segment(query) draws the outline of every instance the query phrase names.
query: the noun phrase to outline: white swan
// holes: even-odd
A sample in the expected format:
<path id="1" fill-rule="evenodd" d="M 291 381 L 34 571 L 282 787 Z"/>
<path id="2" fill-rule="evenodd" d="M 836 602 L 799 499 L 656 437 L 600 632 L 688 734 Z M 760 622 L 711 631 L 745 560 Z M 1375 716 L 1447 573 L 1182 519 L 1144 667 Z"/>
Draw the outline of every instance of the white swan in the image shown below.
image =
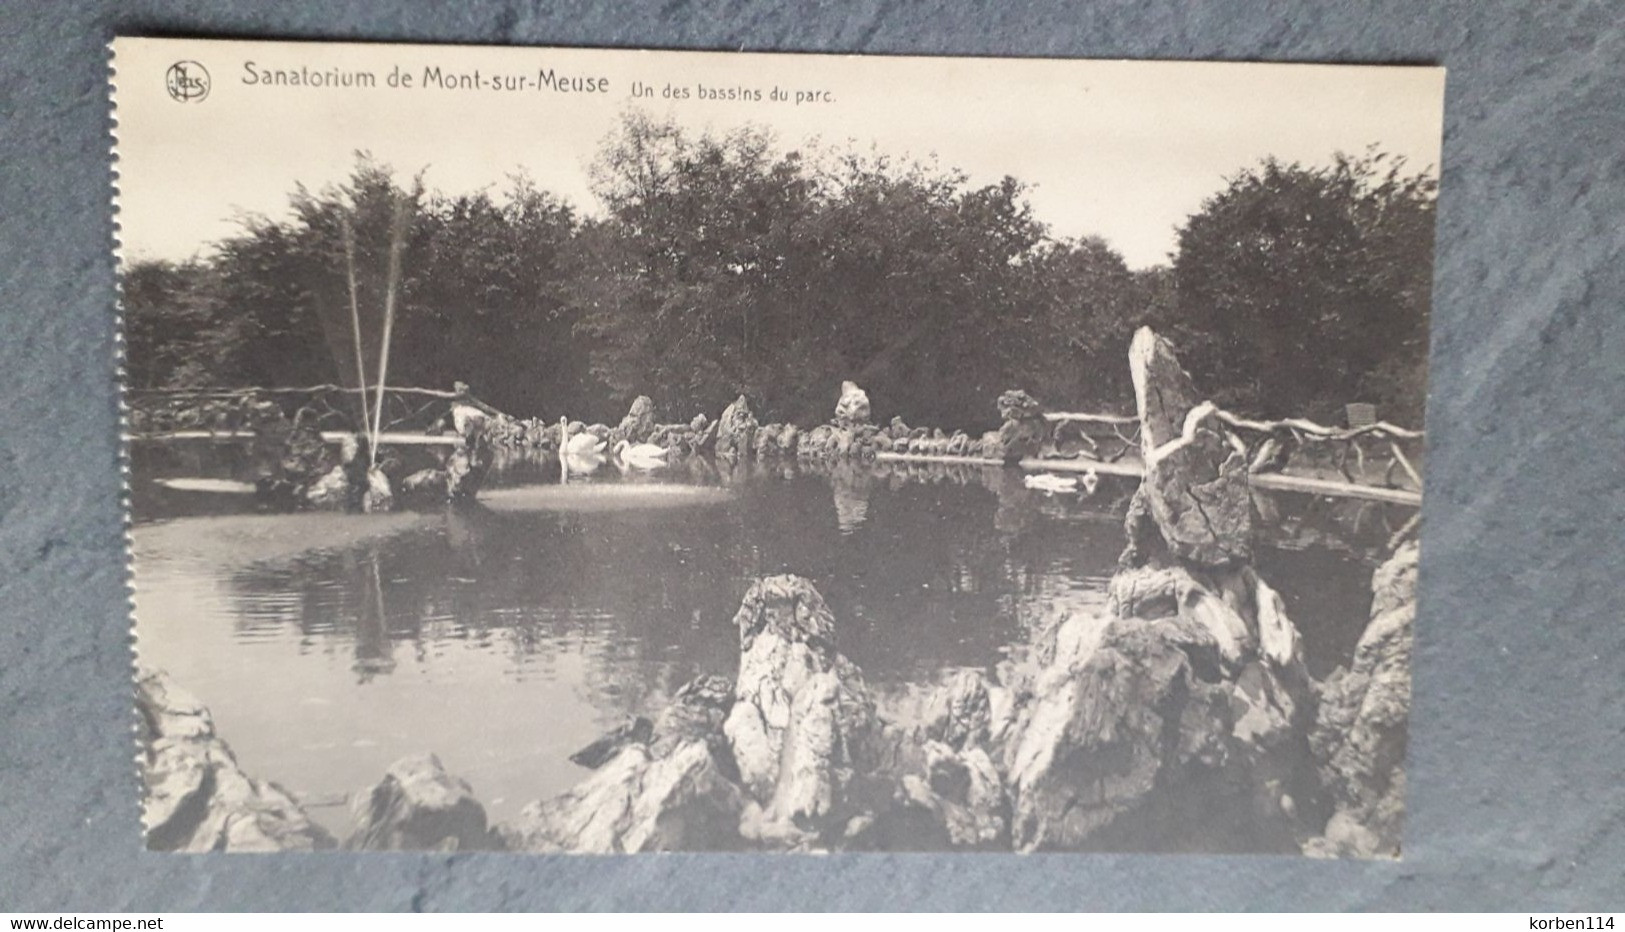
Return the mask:
<path id="1" fill-rule="evenodd" d="M 623 439 L 614 449 L 614 453 L 620 462 L 632 468 L 649 469 L 659 468 L 666 465 L 667 449 L 650 443 L 631 444 Z"/>
<path id="2" fill-rule="evenodd" d="M 590 433 L 584 432 L 569 438 L 566 447 L 567 454 L 573 456 L 581 456 L 602 455 L 605 447 L 605 441 Z"/>
<path id="3" fill-rule="evenodd" d="M 560 449 L 560 474 L 561 482 L 567 482 L 571 474 L 586 475 L 593 473 L 602 463 L 605 441 L 586 431 L 573 437 L 569 435 L 569 422 L 567 417 L 561 417 L 559 427 Z"/>
<path id="4" fill-rule="evenodd" d="M 1064 477 L 1051 473 L 1045 473 L 1036 475 L 1028 475 L 1023 477 L 1024 487 L 1037 490 L 1052 494 L 1076 492 L 1078 484 L 1078 479 L 1073 477 Z"/>

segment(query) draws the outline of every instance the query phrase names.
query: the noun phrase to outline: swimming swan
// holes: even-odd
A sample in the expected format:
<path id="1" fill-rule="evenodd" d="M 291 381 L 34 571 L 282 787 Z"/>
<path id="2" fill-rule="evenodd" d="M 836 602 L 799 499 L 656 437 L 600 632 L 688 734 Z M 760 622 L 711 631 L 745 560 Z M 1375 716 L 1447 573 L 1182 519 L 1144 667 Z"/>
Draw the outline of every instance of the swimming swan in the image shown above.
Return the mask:
<path id="1" fill-rule="evenodd" d="M 590 433 L 584 432 L 569 438 L 566 448 L 567 455 L 576 456 L 602 455 L 606 442 Z"/>
<path id="2" fill-rule="evenodd" d="M 1051 494 L 1080 492 L 1080 486 L 1083 495 L 1092 495 L 1097 488 L 1100 480 L 1095 470 L 1090 468 L 1081 477 L 1064 477 L 1051 473 L 1023 476 L 1023 483 L 1026 488 L 1038 490 Z"/>
<path id="3" fill-rule="evenodd" d="M 615 456 L 624 464 L 633 468 L 652 469 L 665 466 L 667 449 L 656 445 L 647 443 L 631 444 L 623 439 L 614 449 Z"/>
<path id="4" fill-rule="evenodd" d="M 1078 479 L 1073 477 L 1064 477 L 1050 473 L 1034 475 L 1028 475 L 1023 477 L 1024 486 L 1029 489 L 1038 490 L 1053 494 L 1076 492 L 1078 484 Z"/>

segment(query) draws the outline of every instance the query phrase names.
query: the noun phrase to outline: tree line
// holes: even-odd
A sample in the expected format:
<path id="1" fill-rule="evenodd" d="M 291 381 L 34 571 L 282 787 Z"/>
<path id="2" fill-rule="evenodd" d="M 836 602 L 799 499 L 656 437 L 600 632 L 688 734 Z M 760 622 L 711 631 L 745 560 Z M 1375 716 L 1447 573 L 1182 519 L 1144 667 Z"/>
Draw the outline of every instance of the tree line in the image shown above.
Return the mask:
<path id="1" fill-rule="evenodd" d="M 878 416 L 970 429 L 994 419 L 993 399 L 1006 388 L 1023 387 L 1054 408 L 1127 411 L 1133 406 L 1125 354 L 1133 329 L 1149 323 L 1172 336 L 1202 389 L 1242 413 L 1337 420 L 1348 401 L 1374 402 L 1386 420 L 1421 425 L 1436 183 L 1375 150 L 1318 168 L 1267 160 L 1238 172 L 1178 229 L 1177 250 L 1166 265 L 1135 271 L 1102 238 L 1059 238 L 1034 216 L 1019 179 L 977 186 L 958 170 L 856 150 L 787 149 L 756 126 L 705 134 L 631 112 L 601 144 L 590 171 L 600 211 L 590 215 L 517 175 L 502 190 L 447 196 L 360 153 L 348 181 L 317 192 L 297 186 L 285 218 L 245 217 L 240 231 L 191 262 L 133 261 L 122 277 L 129 380 L 133 388 L 356 384 L 356 319 L 367 378 L 376 379 L 392 234 L 403 216 L 388 382 L 444 388 L 461 379 L 489 403 L 517 415 L 613 420 L 636 394 L 649 394 L 671 418 L 716 412 L 741 393 L 768 419 L 813 423 L 827 418 L 843 378 L 868 388 Z"/>

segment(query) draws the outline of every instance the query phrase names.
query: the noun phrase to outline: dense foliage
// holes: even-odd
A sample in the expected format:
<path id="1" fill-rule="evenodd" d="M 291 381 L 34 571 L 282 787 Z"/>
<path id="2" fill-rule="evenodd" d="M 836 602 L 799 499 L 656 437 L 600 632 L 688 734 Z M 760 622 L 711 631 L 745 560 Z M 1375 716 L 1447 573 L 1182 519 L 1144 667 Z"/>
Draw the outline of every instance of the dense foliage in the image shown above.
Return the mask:
<path id="1" fill-rule="evenodd" d="M 1186 360 L 1200 384 L 1213 386 L 1220 399 L 1278 416 L 1313 414 L 1330 419 L 1348 401 L 1377 402 L 1389 419 L 1420 425 L 1424 393 L 1436 182 L 1427 176 L 1406 176 L 1403 161 L 1372 152 L 1358 159 L 1339 155 L 1330 168 L 1307 169 L 1270 160 L 1237 176 L 1181 228 L 1173 271 L 1178 327 L 1185 334 Z"/>
<path id="2" fill-rule="evenodd" d="M 716 411 L 743 392 L 766 418 L 813 422 L 827 417 L 843 378 L 866 386 L 879 416 L 972 429 L 993 420 L 993 400 L 1004 388 L 1024 387 L 1053 407 L 1127 410 L 1133 404 L 1124 353 L 1134 328 L 1152 322 L 1187 349 L 1201 384 L 1245 411 L 1328 415 L 1349 400 L 1378 401 L 1387 416 L 1419 420 L 1431 258 L 1433 183 L 1371 154 L 1323 169 L 1268 163 L 1240 174 L 1183 225 L 1172 266 L 1135 272 L 1101 239 L 1061 240 L 1033 217 L 1020 180 L 973 187 L 960 172 L 853 151 L 784 150 L 759 129 L 700 135 L 632 113 L 602 145 L 591 170 L 600 212 L 589 217 L 519 177 L 500 194 L 435 195 L 362 155 L 348 183 L 319 193 L 297 189 L 286 220 L 253 219 L 202 259 L 187 263 L 136 262 L 123 279 L 131 382 L 138 387 L 289 385 L 357 381 L 352 295 L 367 379 L 376 379 L 392 242 L 400 242 L 388 382 L 438 387 L 466 380 L 480 397 L 514 414 L 612 419 L 634 394 L 649 394 L 673 417 Z"/>

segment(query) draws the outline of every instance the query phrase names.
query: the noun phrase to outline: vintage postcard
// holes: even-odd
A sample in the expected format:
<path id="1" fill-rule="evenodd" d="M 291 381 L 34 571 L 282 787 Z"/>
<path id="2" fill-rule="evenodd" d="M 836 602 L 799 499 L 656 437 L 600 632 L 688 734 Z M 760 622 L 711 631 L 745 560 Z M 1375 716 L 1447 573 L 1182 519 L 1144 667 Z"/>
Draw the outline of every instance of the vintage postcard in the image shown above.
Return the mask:
<path id="1" fill-rule="evenodd" d="M 519 852 L 1150 851 L 1398 857 L 1403 836 L 1429 311 L 1444 72 L 1424 67 L 934 58 L 120 38 L 112 63 L 141 789 L 148 847 L 176 851 L 475 849 Z"/>

